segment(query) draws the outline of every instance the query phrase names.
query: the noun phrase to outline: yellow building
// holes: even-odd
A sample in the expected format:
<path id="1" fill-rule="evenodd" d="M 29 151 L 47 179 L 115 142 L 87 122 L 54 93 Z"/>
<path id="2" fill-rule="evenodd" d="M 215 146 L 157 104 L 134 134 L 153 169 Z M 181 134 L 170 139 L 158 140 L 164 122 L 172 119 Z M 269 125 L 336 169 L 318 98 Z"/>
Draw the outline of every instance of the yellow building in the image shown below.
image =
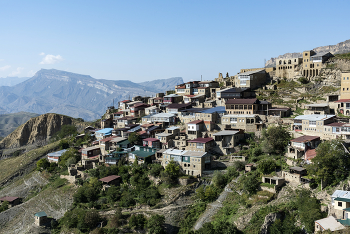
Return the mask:
<path id="1" fill-rule="evenodd" d="M 321 53 L 316 54 L 313 50 L 303 51 L 303 76 L 307 78 L 315 77 L 320 75 L 320 71 L 322 67 L 323 69 L 323 65 L 330 57 L 334 57 L 331 53 L 327 52 Z"/>
<path id="2" fill-rule="evenodd" d="M 340 99 L 350 99 L 350 72 L 343 72 L 341 76 L 341 86 Z"/>

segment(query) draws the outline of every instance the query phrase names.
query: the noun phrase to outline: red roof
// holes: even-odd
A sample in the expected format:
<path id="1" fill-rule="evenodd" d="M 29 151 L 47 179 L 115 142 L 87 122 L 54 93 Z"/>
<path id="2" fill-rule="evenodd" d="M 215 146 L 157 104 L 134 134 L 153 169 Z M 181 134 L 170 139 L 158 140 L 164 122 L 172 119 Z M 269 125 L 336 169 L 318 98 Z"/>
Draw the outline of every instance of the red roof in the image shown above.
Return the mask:
<path id="1" fill-rule="evenodd" d="M 145 132 L 147 131 L 139 131 L 138 133 L 140 136 L 147 133 Z"/>
<path id="2" fill-rule="evenodd" d="M 196 95 L 184 95 L 187 97 L 191 97 L 189 98 L 194 97 L 198 95 Z"/>
<path id="3" fill-rule="evenodd" d="M 137 103 L 133 106 L 135 107 L 146 106 L 150 106 L 148 104 L 142 103 Z"/>
<path id="4" fill-rule="evenodd" d="M 99 181 L 106 182 L 107 183 L 119 178 L 121 177 L 116 175 L 115 175 L 112 175 L 99 179 Z"/>
<path id="5" fill-rule="evenodd" d="M 115 113 L 113 114 L 123 114 L 125 112 L 122 111 L 120 111 Z"/>
<path id="6" fill-rule="evenodd" d="M 253 99 L 228 99 L 230 100 L 226 101 L 226 104 L 254 104 L 258 101 L 257 100 L 256 98 L 251 98 Z"/>
<path id="7" fill-rule="evenodd" d="M 314 149 L 310 149 L 306 151 L 305 154 L 305 160 L 310 160 L 314 158 L 315 156 L 316 158 L 316 150 Z"/>
<path id="8" fill-rule="evenodd" d="M 290 141 L 292 142 L 296 142 L 303 143 L 315 140 L 319 140 L 321 138 L 317 136 L 310 136 L 304 135 L 306 136 L 303 136 L 296 138 Z"/>
<path id="9" fill-rule="evenodd" d="M 350 102 L 350 99 L 341 99 L 337 101 L 334 102 Z"/>
<path id="10" fill-rule="evenodd" d="M 189 124 L 196 124 L 203 123 L 203 120 L 197 120 L 193 121 L 188 123 Z"/>
<path id="11" fill-rule="evenodd" d="M 0 201 L 6 201 L 11 202 L 19 198 L 17 197 L 12 197 L 6 196 L 1 198 L 0 197 Z"/>
<path id="12" fill-rule="evenodd" d="M 141 127 L 146 128 L 154 126 L 154 124 L 143 124 L 145 125 L 141 125 Z"/>
<path id="13" fill-rule="evenodd" d="M 207 143 L 214 140 L 213 138 L 209 137 L 205 138 L 199 138 L 192 140 L 191 140 L 187 142 L 196 143 Z"/>
<path id="14" fill-rule="evenodd" d="M 216 124 L 214 122 L 210 121 L 204 121 L 205 124 L 211 123 L 209 124 Z"/>
<path id="15" fill-rule="evenodd" d="M 122 100 L 124 101 L 120 101 L 123 103 L 130 102 L 130 100 Z"/>
<path id="16" fill-rule="evenodd" d="M 325 126 L 339 127 L 343 126 L 344 125 L 346 124 L 344 123 L 335 123 L 337 122 L 333 123 L 327 124 Z"/>
<path id="17" fill-rule="evenodd" d="M 159 139 L 153 138 L 145 138 L 147 139 L 143 139 L 143 141 L 150 141 L 154 142 L 157 141 L 161 141 Z"/>
<path id="18" fill-rule="evenodd" d="M 118 137 L 116 136 L 113 136 L 105 138 L 101 140 L 99 141 L 101 142 L 107 142 L 113 139 L 114 138 Z"/>
<path id="19" fill-rule="evenodd" d="M 163 100 L 163 97 L 157 97 L 155 98 L 153 99 L 155 100 Z"/>
<path id="20" fill-rule="evenodd" d="M 179 86 L 175 89 L 185 89 L 187 87 L 185 86 Z"/>

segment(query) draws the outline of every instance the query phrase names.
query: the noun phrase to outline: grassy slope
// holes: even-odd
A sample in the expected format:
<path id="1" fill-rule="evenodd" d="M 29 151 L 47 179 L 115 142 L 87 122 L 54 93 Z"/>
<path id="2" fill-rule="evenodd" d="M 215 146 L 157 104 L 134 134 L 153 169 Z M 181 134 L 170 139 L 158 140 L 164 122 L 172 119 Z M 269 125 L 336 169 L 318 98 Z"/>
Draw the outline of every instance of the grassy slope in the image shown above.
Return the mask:
<path id="1" fill-rule="evenodd" d="M 7 158 L 9 159 L 0 160 L 0 186 L 4 184 L 5 181 L 9 179 L 13 176 L 17 174 L 21 174 L 21 172 L 27 171 L 30 166 L 43 156 L 50 152 L 54 151 L 54 150 L 58 149 L 58 147 L 59 141 L 52 143 L 40 148 L 32 150 L 17 157 Z"/>

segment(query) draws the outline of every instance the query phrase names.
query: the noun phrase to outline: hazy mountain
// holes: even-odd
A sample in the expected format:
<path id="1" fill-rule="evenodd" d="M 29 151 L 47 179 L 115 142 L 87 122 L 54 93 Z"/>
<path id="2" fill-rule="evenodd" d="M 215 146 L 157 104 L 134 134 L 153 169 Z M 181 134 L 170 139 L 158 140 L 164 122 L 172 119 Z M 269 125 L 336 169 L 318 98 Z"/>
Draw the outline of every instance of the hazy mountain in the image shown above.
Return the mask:
<path id="1" fill-rule="evenodd" d="M 313 50 L 317 53 L 330 52 L 333 54 L 337 54 L 348 53 L 350 52 L 350 40 L 345 40 L 347 41 L 341 42 L 335 45 L 331 45 L 318 47 L 311 49 Z M 268 67 L 272 67 L 276 66 L 276 60 L 281 59 L 291 58 L 295 58 L 302 57 L 302 52 L 310 49 L 304 49 L 303 51 L 292 53 L 287 53 L 279 56 L 275 58 L 272 58 L 266 62 L 265 66 Z"/>
<path id="2" fill-rule="evenodd" d="M 21 111 L 32 112 L 40 114 L 49 113 L 57 113 L 87 120 L 92 120 L 100 117 L 105 111 L 108 106 L 112 105 L 114 99 L 115 106 L 119 100 L 120 101 L 127 98 L 139 95 L 144 96 L 151 96 L 158 92 L 173 89 L 175 85 L 183 82 L 181 78 L 171 78 L 164 80 L 158 80 L 140 83 L 136 83 L 126 80 L 113 80 L 95 79 L 90 76 L 52 69 L 42 69 L 35 74 L 32 78 L 11 87 L 7 86 L 0 87 L 0 105 L 3 110 L 11 113 Z"/>
<path id="3" fill-rule="evenodd" d="M 22 82 L 30 78 L 31 77 L 7 77 L 5 78 L 0 78 L 0 86 L 13 86 Z"/>
<path id="4" fill-rule="evenodd" d="M 0 137 L 4 137 L 11 133 L 12 132 L 18 127 L 26 122 L 31 118 L 39 116 L 37 115 L 39 114 L 24 112 L 20 112 L 18 113 L 4 114 L 0 115 Z"/>

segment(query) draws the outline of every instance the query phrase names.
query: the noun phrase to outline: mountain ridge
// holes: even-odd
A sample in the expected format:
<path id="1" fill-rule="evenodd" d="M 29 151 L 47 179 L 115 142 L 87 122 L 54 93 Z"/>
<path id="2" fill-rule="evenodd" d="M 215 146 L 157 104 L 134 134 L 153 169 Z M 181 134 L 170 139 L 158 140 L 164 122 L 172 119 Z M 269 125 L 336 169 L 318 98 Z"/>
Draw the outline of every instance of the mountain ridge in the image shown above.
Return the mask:
<path id="1" fill-rule="evenodd" d="M 4 86 L 0 87 L 0 105 L 4 112 L 12 113 L 22 111 L 31 112 L 41 114 L 52 112 L 88 120 L 93 120 L 101 117 L 107 107 L 117 102 L 137 95 L 146 96 L 153 96 L 158 92 L 171 89 L 176 85 L 183 82 L 181 77 L 135 83 L 128 80 L 115 80 L 95 79 L 88 75 L 83 75 L 70 72 L 53 69 L 41 69 L 31 78 L 13 86 Z"/>

